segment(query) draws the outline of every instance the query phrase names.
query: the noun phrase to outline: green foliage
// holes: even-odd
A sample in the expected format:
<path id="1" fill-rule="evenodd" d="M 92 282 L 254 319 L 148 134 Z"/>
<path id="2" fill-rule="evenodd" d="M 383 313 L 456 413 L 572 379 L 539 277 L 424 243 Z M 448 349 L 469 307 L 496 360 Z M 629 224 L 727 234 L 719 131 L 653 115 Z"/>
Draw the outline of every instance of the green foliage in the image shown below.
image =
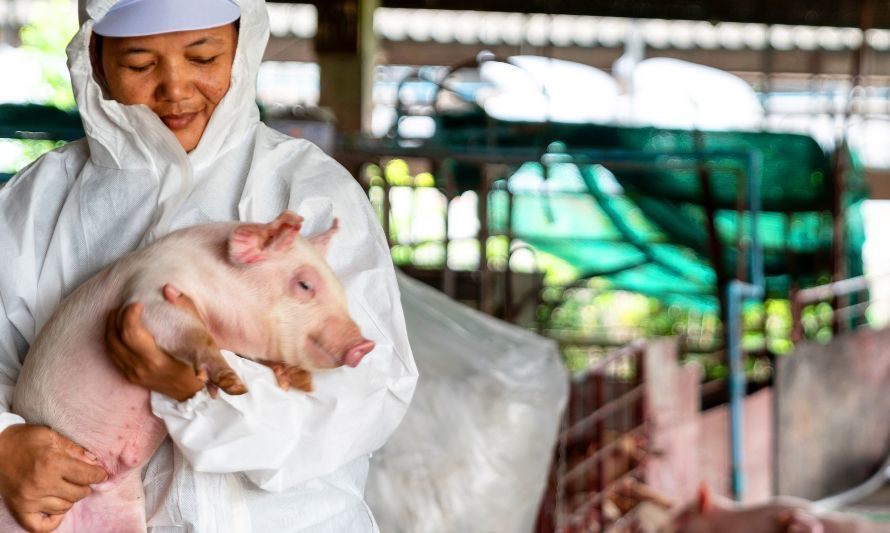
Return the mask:
<path id="1" fill-rule="evenodd" d="M 49 95 L 41 98 L 34 98 L 32 102 L 68 109 L 75 108 L 75 103 L 71 85 L 64 67 L 66 58 L 65 47 L 77 31 L 76 19 L 72 10 L 71 2 L 67 0 L 53 0 L 52 2 L 35 4 L 30 8 L 36 11 L 30 23 L 20 30 L 21 50 L 29 54 L 29 57 L 41 67 L 43 87 L 34 87 L 34 95 Z M 50 141 L 16 140 L 1 141 L 12 145 L 12 150 L 6 151 L 7 155 L 0 164 L 0 170 L 16 172 L 44 153 L 64 144 Z M 59 16 L 69 11 L 73 16 Z"/>
<path id="2" fill-rule="evenodd" d="M 59 16 L 59 13 L 71 12 L 71 2 L 67 0 L 54 0 L 47 4 L 35 4 L 36 13 L 31 22 L 20 30 L 21 49 L 30 52 L 41 64 L 44 83 L 52 89 L 50 97 L 42 103 L 62 108 L 71 109 L 75 104 L 70 82 L 63 69 L 57 67 L 65 63 L 65 47 L 78 30 L 75 18 L 70 16 Z"/>
<path id="3" fill-rule="evenodd" d="M 0 143 L 7 144 L 12 146 L 12 150 L 7 152 L 7 156 L 0 164 L 0 171 L 8 171 L 13 173 L 17 172 L 46 152 L 54 149 L 64 144 L 64 142 L 60 142 L 40 140 L 18 140 L 0 139 Z"/>

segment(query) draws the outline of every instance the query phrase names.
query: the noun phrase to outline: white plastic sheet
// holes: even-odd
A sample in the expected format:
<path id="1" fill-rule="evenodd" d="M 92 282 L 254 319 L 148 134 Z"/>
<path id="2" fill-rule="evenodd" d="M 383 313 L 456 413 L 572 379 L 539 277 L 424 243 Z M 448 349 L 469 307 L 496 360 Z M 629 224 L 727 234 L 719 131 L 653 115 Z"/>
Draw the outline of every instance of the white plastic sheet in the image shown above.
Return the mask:
<path id="1" fill-rule="evenodd" d="M 403 422 L 383 448 L 373 456 L 366 497 L 382 530 L 390 533 L 493 532 L 499 533 L 528 532 L 533 528 L 546 481 L 559 424 L 568 393 L 568 377 L 555 343 L 456 303 L 434 290 L 400 273 L 399 282 L 408 331 L 420 377 L 412 404 Z"/>

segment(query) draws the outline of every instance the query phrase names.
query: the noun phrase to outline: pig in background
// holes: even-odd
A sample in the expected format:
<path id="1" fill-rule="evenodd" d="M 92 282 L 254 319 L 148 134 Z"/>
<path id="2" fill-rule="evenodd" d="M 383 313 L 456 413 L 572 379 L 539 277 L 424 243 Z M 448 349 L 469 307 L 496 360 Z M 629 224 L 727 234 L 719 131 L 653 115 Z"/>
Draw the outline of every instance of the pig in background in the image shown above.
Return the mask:
<path id="1" fill-rule="evenodd" d="M 135 301 L 143 305 L 142 321 L 161 349 L 191 364 L 206 381 L 211 392 L 216 386 L 231 394 L 245 393 L 246 388 L 218 351 L 224 348 L 272 367 L 279 385 L 311 390 L 309 372 L 346 365 L 356 366 L 375 344 L 364 338 L 348 314 L 344 291 L 322 257 L 338 225 L 309 241 L 299 236 L 302 218 L 286 211 L 269 224 L 224 223 L 201 225 L 174 232 L 145 248 L 133 252 L 94 276 L 65 299 L 38 335 L 28 352 L 15 391 L 13 410 L 32 424 L 47 425 L 93 453 L 110 478 L 56 521 L 61 521 L 58 531 L 143 532 L 146 528 L 140 471 L 167 434 L 162 422 L 151 413 L 149 390 L 130 384 L 107 357 L 103 334 L 106 315 L 115 308 Z M 180 293 L 191 297 L 198 316 L 166 301 Z M 21 531 L 4 506 L 0 506 L 0 532 Z"/>
<path id="2" fill-rule="evenodd" d="M 713 495 L 707 487 L 701 487 L 698 501 L 671 516 L 666 513 L 647 512 L 636 531 L 643 533 L 885 533 L 890 531 L 890 525 L 869 522 L 855 516 L 838 513 L 825 513 L 817 511 L 809 501 L 790 497 L 778 497 L 761 504 L 743 505 Z"/>

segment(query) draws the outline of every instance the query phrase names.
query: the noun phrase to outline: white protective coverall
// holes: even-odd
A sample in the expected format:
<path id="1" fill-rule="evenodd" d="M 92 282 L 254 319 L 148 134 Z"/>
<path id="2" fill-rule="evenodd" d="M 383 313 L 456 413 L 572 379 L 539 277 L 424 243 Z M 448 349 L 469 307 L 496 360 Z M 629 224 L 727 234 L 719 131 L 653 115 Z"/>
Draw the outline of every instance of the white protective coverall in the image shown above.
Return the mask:
<path id="1" fill-rule="evenodd" d="M 153 532 L 365 532 L 378 530 L 363 498 L 369 455 L 386 441 L 405 414 L 416 384 L 417 372 L 407 338 L 400 300 L 387 244 L 368 201 L 353 177 L 312 144 L 282 135 L 261 124 L 255 101 L 255 79 L 270 30 L 264 0 L 239 0 L 242 16 L 230 90 L 217 107 L 198 146 L 188 155 L 158 117 L 145 106 L 126 106 L 105 98 L 94 76 L 88 49 L 93 22 L 100 19 L 116 0 L 80 0 L 81 29 L 68 47 L 70 74 L 87 137 L 41 157 L 0 190 L 0 431 L 23 419 L 9 412 L 15 383 L 28 346 L 60 301 L 82 282 L 124 254 L 175 229 L 206 222 L 227 220 L 268 221 L 288 207 L 305 217 L 303 234 L 311 235 L 329 227 L 333 217 L 340 219 L 341 230 L 331 243 L 327 259 L 346 289 L 350 312 L 366 337 L 376 341 L 376 349 L 356 368 L 317 373 L 312 395 L 278 390 L 268 369 L 227 353 L 229 361 L 251 390 L 247 395 L 210 400 L 205 391 L 181 404 L 156 393 L 152 397 L 153 412 L 165 421 L 175 447 L 167 440 L 144 471 L 149 529 Z"/>

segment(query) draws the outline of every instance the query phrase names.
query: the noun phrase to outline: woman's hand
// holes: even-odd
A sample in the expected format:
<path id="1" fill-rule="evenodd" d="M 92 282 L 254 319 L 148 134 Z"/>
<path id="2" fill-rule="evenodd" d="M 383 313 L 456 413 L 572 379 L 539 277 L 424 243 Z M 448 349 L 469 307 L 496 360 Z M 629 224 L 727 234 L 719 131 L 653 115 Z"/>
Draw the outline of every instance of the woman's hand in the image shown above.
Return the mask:
<path id="1" fill-rule="evenodd" d="M 9 427 L 0 433 L 0 496 L 17 522 L 30 532 L 48 532 L 57 529 L 66 513 L 74 504 L 93 492 L 89 486 L 107 480 L 107 473 L 99 464 L 95 456 L 47 427 L 21 424 Z"/>
<path id="2" fill-rule="evenodd" d="M 107 350 L 112 361 L 121 371 L 130 383 L 150 389 L 180 401 L 186 401 L 206 385 L 196 375 L 194 369 L 189 365 L 161 350 L 155 343 L 153 335 L 141 325 L 142 304 L 129 304 L 120 312 L 116 309 L 111 311 L 107 318 L 105 338 Z M 199 316 L 191 299 L 167 286 L 164 291 L 165 297 L 169 302 L 197 316 Z"/>

